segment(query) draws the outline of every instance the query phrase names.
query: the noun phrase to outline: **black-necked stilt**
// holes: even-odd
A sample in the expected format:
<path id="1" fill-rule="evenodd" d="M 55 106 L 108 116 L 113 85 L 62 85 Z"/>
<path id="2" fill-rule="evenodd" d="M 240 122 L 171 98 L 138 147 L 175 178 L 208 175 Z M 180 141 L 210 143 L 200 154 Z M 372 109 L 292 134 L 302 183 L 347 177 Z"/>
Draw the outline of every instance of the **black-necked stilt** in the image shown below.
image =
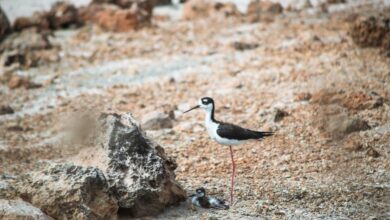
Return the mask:
<path id="1" fill-rule="evenodd" d="M 223 145 L 229 145 L 232 163 L 231 190 L 230 195 L 230 205 L 233 205 L 234 177 L 235 175 L 235 164 L 233 154 L 232 145 L 240 144 L 248 140 L 253 139 L 261 139 L 267 136 L 271 136 L 274 132 L 267 132 L 255 131 L 247 129 L 228 123 L 217 121 L 214 117 L 215 104 L 213 99 L 209 97 L 204 97 L 199 100 L 199 104 L 184 112 L 185 113 L 198 108 L 203 108 L 206 112 L 205 123 L 209 136 L 214 140 Z"/>
<path id="2" fill-rule="evenodd" d="M 206 208 L 225 209 L 223 210 L 229 209 L 229 205 L 227 205 L 225 201 L 214 197 L 206 196 L 206 192 L 204 188 L 202 187 L 197 189 L 196 190 L 196 194 L 194 194 L 190 196 L 192 205 L 198 206 L 199 207 Z"/>

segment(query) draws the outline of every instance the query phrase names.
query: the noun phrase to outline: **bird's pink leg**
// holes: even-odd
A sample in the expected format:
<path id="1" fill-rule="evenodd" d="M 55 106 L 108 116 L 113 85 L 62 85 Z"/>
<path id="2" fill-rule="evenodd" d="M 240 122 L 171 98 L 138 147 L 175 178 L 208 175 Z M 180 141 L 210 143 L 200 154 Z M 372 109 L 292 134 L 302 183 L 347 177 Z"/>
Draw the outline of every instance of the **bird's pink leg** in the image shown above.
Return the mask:
<path id="1" fill-rule="evenodd" d="M 229 145 L 230 149 L 232 164 L 232 169 L 231 184 L 230 200 L 230 205 L 233 206 L 233 202 L 234 186 L 235 170 L 235 164 L 233 154 L 233 150 L 231 146 L 230 147 Z"/>

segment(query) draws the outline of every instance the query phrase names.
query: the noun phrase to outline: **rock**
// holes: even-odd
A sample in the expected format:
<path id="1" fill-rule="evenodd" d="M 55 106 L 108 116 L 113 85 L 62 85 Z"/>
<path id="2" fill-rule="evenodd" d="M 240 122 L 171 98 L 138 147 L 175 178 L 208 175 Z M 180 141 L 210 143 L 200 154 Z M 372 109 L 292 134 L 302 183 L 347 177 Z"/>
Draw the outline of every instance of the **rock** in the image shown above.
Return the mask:
<path id="1" fill-rule="evenodd" d="M 348 136 L 344 144 L 344 148 L 349 151 L 354 152 L 359 151 L 363 149 L 363 144 L 358 135 L 355 135 L 351 134 L 353 135 Z"/>
<path id="2" fill-rule="evenodd" d="M 294 102 L 295 101 L 309 101 L 312 97 L 311 93 L 305 92 L 301 92 L 303 93 L 299 93 L 295 94 Z"/>
<path id="3" fill-rule="evenodd" d="M 157 2 L 157 0 L 94 0 L 89 6 L 85 7 L 79 9 L 79 14 L 83 22 L 91 22 L 96 24 L 103 28 L 104 30 L 109 31 L 123 32 L 131 30 L 134 30 L 150 25 L 153 12 L 153 9 Z"/>
<path id="4" fill-rule="evenodd" d="M 104 31 L 124 32 L 138 29 L 146 26 L 150 24 L 151 14 L 143 13 L 142 10 L 136 7 L 129 9 L 121 9 L 114 5 L 100 5 L 92 4 L 79 10 L 80 17 L 84 23 L 92 23 L 97 25 L 101 27 Z"/>
<path id="5" fill-rule="evenodd" d="M 16 19 L 13 25 L 14 30 L 19 31 L 29 28 L 34 27 L 40 30 L 45 30 L 50 29 L 55 30 L 57 29 L 68 28 L 72 26 L 76 26 L 77 27 L 82 25 L 82 21 L 79 19 L 78 10 L 75 6 L 67 2 L 59 1 L 52 5 L 50 11 L 36 12 L 30 17 L 20 17 Z"/>
<path id="6" fill-rule="evenodd" d="M 346 0 L 327 0 L 326 3 L 329 4 L 339 4 L 346 3 Z"/>
<path id="7" fill-rule="evenodd" d="M 140 128 L 138 124 L 131 115 L 128 113 L 123 115 L 111 114 L 102 114 L 101 119 L 103 127 L 99 142 L 105 152 L 102 157 L 96 159 L 105 163 L 104 168 L 111 192 L 115 195 L 121 208 L 132 217 L 149 216 L 158 214 L 167 206 L 174 205 L 186 199 L 186 193 L 176 181 L 174 171 L 177 165 L 174 160 L 166 156 L 163 148 L 150 140 Z"/>
<path id="8" fill-rule="evenodd" d="M 250 21 L 253 22 L 257 22 L 263 20 L 268 20 L 274 16 L 283 12 L 283 8 L 280 3 L 276 3 L 268 1 L 256 0 L 252 0 L 248 6 L 247 11 L 247 17 L 248 15 Z"/>
<path id="9" fill-rule="evenodd" d="M 3 42 L 0 46 L 0 52 L 2 52 L 0 56 L 0 66 L 5 67 L 10 67 L 14 66 L 19 67 L 24 67 L 26 68 L 38 66 L 39 64 L 51 62 L 59 59 L 58 54 L 57 48 L 53 47 L 49 40 L 49 34 L 51 33 L 40 31 L 36 28 L 31 28 L 29 29 L 25 29 L 20 32 L 16 32 L 10 35 Z"/>
<path id="10" fill-rule="evenodd" d="M 13 24 L 13 29 L 16 31 L 21 31 L 24 29 L 26 29 L 34 27 L 40 30 L 47 30 L 51 27 L 47 18 L 48 17 L 48 13 L 46 12 L 34 12 L 32 16 L 30 17 L 17 17 Z"/>
<path id="11" fill-rule="evenodd" d="M 20 76 L 14 75 L 16 76 L 12 76 L 8 83 L 8 87 L 11 89 L 15 89 L 20 87 L 24 87 L 26 89 L 33 89 L 42 87 L 42 84 L 35 83 L 28 79 Z"/>
<path id="12" fill-rule="evenodd" d="M 173 122 L 169 115 L 166 114 L 161 112 L 160 112 L 157 111 L 146 114 L 142 119 L 142 128 L 146 130 L 157 130 L 167 128 L 172 128 L 173 126 Z"/>
<path id="13" fill-rule="evenodd" d="M 9 179 L 5 178 L 2 176 L 0 179 L 0 198 L 3 199 L 12 199 L 17 198 L 17 194 L 16 189 L 12 186 L 14 185 L 14 181 L 13 179 Z"/>
<path id="14" fill-rule="evenodd" d="M 183 19 L 190 20 L 202 18 L 207 18 L 213 16 L 224 16 L 222 17 L 236 16 L 240 15 L 240 13 L 234 3 L 224 3 L 218 2 L 211 0 L 212 1 L 206 0 L 189 0 L 184 4 L 182 14 Z"/>
<path id="15" fill-rule="evenodd" d="M 284 117 L 288 116 L 288 113 L 285 111 L 278 108 L 277 108 L 273 110 L 272 117 L 274 122 L 278 122 L 282 120 Z"/>
<path id="16" fill-rule="evenodd" d="M 14 112 L 14 110 L 8 105 L 1 105 L 0 108 L 0 115 L 11 114 L 15 113 Z"/>
<path id="17" fill-rule="evenodd" d="M 359 18 L 352 24 L 350 29 L 349 34 L 355 43 L 356 44 L 361 47 L 380 47 L 386 50 L 390 50 L 390 28 L 389 26 L 390 18 L 386 16 L 379 14 L 380 15 L 375 15 L 368 17 Z"/>
<path id="18" fill-rule="evenodd" d="M 47 16 L 47 20 L 49 24 L 51 29 L 58 29 L 67 28 L 73 25 L 74 26 L 79 26 L 81 25 L 81 21 L 79 19 L 78 15 L 78 11 L 76 7 L 74 5 L 64 1 L 60 1 L 53 4 L 53 5 L 50 11 L 46 14 Z"/>
<path id="19" fill-rule="evenodd" d="M 370 147 L 367 151 L 367 155 L 371 157 L 376 158 L 380 156 L 379 152 L 374 149 L 375 148 Z"/>
<path id="20" fill-rule="evenodd" d="M 19 200 L 10 200 L 0 199 L 0 219 L 2 219 L 7 220 L 5 219 L 14 220 L 18 219 L 29 220 L 51 220 L 52 218 L 48 216 L 44 213 L 38 208 L 35 207 L 29 203 Z"/>
<path id="21" fill-rule="evenodd" d="M 0 42 L 4 39 L 7 34 L 11 31 L 10 24 L 8 19 L 2 8 L 0 6 Z"/>
<path id="22" fill-rule="evenodd" d="M 172 0 L 157 0 L 157 4 L 155 5 L 171 5 L 172 4 Z"/>
<path id="23" fill-rule="evenodd" d="M 119 6 L 119 7 L 127 9 L 132 7 L 136 7 L 146 11 L 147 12 L 151 12 L 153 8 L 159 0 L 93 0 L 92 3 L 93 4 L 113 4 Z"/>
<path id="24" fill-rule="evenodd" d="M 39 208 L 50 216 L 56 219 L 115 219 L 118 207 L 117 202 L 108 191 L 108 186 L 105 178 L 103 174 L 99 169 L 91 167 L 84 167 L 68 164 L 62 164 L 48 163 L 43 165 L 40 171 L 36 171 L 30 172 L 19 177 L 15 182 L 19 197 Z"/>
<path id="25" fill-rule="evenodd" d="M 257 48 L 260 45 L 256 43 L 252 43 L 238 42 L 233 42 L 232 45 L 233 48 L 240 51 L 249 50 Z"/>
<path id="26" fill-rule="evenodd" d="M 12 34 L 4 40 L 0 46 L 0 52 L 16 50 L 26 51 L 35 50 L 49 49 L 52 48 L 52 44 L 50 43 L 49 38 L 50 33 L 46 32 L 39 31 L 38 29 L 34 28 L 29 28 L 31 29 L 26 29 L 21 32 L 17 32 Z"/>

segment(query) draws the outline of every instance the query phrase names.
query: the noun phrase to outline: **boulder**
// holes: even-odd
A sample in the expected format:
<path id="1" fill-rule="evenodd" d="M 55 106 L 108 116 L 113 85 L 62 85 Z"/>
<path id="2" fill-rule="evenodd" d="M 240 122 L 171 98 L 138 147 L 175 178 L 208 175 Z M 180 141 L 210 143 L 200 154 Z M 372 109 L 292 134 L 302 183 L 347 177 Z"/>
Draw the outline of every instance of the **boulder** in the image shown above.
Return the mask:
<path id="1" fill-rule="evenodd" d="M 167 157 L 162 147 L 155 143 L 146 136 L 130 113 L 121 115 L 113 114 L 103 114 L 101 117 L 102 129 L 98 139 L 99 144 L 103 149 L 97 147 L 94 151 L 104 150 L 104 153 L 96 153 L 95 161 L 104 162 L 103 169 L 107 178 L 110 190 L 118 201 L 120 207 L 129 215 L 135 217 L 155 215 L 159 213 L 168 206 L 177 204 L 185 200 L 186 196 L 185 192 L 175 179 L 175 175 L 174 171 L 177 165 L 173 159 Z"/>
<path id="2" fill-rule="evenodd" d="M 25 202 L 21 200 L 10 200 L 0 199 L 0 219 L 7 220 L 14 220 L 18 219 L 29 220 L 52 220 L 52 218 L 48 216 L 40 210 L 40 209 L 33 206 L 29 203 Z"/>
<path id="3" fill-rule="evenodd" d="M 99 169 L 91 167 L 83 167 L 70 164 L 65 164 L 47 163 L 42 165 L 39 171 L 35 171 L 19 176 L 15 182 L 15 188 L 19 197 L 39 208 L 50 216 L 56 219 L 115 219 L 118 207 L 115 198 L 109 193 L 106 179 L 103 174 Z"/>
<path id="4" fill-rule="evenodd" d="M 216 17 L 221 16 L 226 17 L 233 16 L 237 16 L 241 14 L 234 3 L 224 3 L 218 2 L 211 0 L 189 0 L 184 4 L 183 9 L 182 15 L 183 19 L 190 20 L 198 19 L 203 18 Z"/>
<path id="5" fill-rule="evenodd" d="M 10 24 L 8 19 L 6 15 L 0 6 L 0 41 L 11 31 Z"/>
<path id="6" fill-rule="evenodd" d="M 146 130 L 157 130 L 167 128 L 172 128 L 173 126 L 173 122 L 169 115 L 166 114 L 162 112 L 154 111 L 155 112 L 151 112 L 143 116 L 142 121 L 142 128 Z"/>

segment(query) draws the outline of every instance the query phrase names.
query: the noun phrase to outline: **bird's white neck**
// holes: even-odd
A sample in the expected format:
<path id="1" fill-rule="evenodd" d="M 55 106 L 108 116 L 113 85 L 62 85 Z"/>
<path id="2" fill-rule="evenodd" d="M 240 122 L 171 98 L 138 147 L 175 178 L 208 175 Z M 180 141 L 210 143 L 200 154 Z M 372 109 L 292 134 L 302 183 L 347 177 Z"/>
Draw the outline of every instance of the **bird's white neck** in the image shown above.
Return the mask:
<path id="1" fill-rule="evenodd" d="M 205 109 L 206 112 L 205 117 L 205 122 L 207 123 L 214 122 L 214 107 L 212 106 L 210 107 Z"/>

